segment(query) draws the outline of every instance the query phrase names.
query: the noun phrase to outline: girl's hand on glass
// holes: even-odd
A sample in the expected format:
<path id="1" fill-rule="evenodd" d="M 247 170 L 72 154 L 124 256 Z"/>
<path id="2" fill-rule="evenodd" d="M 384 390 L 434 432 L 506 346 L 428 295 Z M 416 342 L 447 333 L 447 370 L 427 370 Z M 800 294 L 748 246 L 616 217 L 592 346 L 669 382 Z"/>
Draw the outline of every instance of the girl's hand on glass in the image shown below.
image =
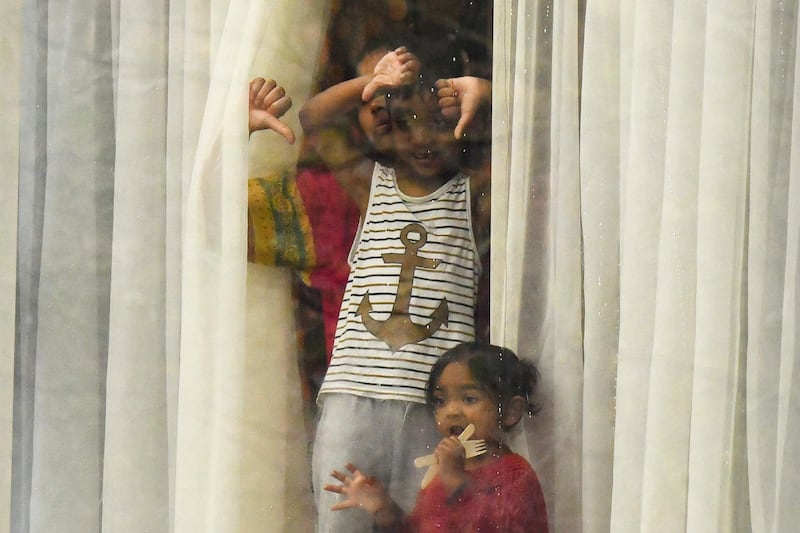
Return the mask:
<path id="1" fill-rule="evenodd" d="M 335 470 L 330 474 L 341 483 L 324 485 L 325 490 L 343 495 L 345 499 L 330 508 L 333 510 L 339 510 L 351 508 L 360 508 L 374 514 L 391 504 L 391 500 L 382 484 L 374 478 L 365 475 L 352 464 L 346 464 L 349 474 Z"/>

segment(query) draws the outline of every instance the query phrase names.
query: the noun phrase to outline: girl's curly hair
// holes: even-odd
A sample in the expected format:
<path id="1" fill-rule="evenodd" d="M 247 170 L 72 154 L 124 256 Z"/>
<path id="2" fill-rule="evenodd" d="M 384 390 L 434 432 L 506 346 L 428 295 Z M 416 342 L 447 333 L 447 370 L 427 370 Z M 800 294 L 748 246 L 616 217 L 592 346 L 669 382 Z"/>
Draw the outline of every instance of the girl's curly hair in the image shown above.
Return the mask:
<path id="1" fill-rule="evenodd" d="M 533 364 L 522 360 L 510 349 L 486 343 L 468 342 L 460 344 L 443 354 L 433 366 L 429 376 L 426 392 L 427 405 L 433 406 L 435 388 L 445 368 L 452 363 L 463 363 L 469 368 L 471 375 L 497 403 L 501 411 L 511 397 L 520 396 L 525 400 L 528 413 L 532 416 L 540 410 L 531 400 L 539 380 L 539 372 Z"/>

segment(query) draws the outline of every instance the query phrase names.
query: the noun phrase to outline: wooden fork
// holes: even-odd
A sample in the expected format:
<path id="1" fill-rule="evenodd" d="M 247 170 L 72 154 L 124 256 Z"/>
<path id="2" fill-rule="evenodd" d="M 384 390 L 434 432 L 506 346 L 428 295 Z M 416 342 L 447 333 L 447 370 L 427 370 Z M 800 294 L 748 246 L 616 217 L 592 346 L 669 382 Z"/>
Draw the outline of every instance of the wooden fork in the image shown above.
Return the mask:
<path id="1" fill-rule="evenodd" d="M 476 456 L 481 455 L 487 451 L 487 447 L 485 441 L 482 439 L 478 439 L 474 440 L 468 440 L 461 443 L 465 449 L 465 457 L 468 459 Z M 429 455 L 421 456 L 415 459 L 414 464 L 417 468 L 420 468 L 434 464 L 436 460 L 434 453 Z"/>
<path id="2" fill-rule="evenodd" d="M 468 440 L 475 430 L 474 424 L 469 424 L 458 437 L 465 449 L 466 457 L 473 457 L 487 452 L 485 441 L 481 439 L 472 441 Z M 414 462 L 417 467 L 429 466 L 421 482 L 421 488 L 425 488 L 434 478 L 438 472 L 439 466 L 435 461 L 435 455 L 431 454 L 424 456 L 418 457 Z"/>

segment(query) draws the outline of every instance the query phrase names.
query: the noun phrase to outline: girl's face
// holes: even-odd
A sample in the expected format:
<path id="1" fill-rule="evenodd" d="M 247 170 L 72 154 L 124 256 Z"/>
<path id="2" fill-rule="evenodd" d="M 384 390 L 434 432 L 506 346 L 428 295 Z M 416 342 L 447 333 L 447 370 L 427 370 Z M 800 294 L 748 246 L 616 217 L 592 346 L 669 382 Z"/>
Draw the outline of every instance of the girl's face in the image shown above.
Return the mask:
<path id="1" fill-rule="evenodd" d="M 442 436 L 458 436 L 470 422 L 475 425 L 476 430 L 471 439 L 485 439 L 488 443 L 499 442 L 502 434 L 498 404 L 472 376 L 467 365 L 459 362 L 453 362 L 445 367 L 434 389 L 433 396 L 433 405 L 435 421 Z"/>

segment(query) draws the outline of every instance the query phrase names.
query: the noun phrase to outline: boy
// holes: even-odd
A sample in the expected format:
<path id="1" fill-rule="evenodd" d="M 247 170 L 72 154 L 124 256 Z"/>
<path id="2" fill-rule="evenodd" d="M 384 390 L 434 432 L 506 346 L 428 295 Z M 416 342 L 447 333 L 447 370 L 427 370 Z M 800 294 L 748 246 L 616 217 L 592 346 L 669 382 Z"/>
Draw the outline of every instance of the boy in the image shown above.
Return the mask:
<path id="1" fill-rule="evenodd" d="M 438 93 L 466 102 L 488 101 L 488 93 L 452 94 L 459 81 L 437 87 L 436 80 L 457 78 L 458 73 L 443 69 L 431 76 L 430 66 L 453 63 L 422 60 L 427 70 L 420 75 L 418 58 L 402 47 L 382 57 L 371 76 L 363 76 L 340 85 L 335 94 L 344 109 L 352 108 L 360 95 L 366 102 L 383 89 L 391 118 L 392 168 L 363 155 L 349 154 L 336 163 L 334 174 L 361 210 L 361 223 L 350 258 L 351 269 L 339 317 L 331 363 L 320 391 L 321 416 L 317 429 L 312 468 L 319 516 L 318 531 L 370 531 L 372 521 L 358 512 L 330 512 L 337 497 L 321 490 L 331 471 L 357 454 L 365 468 L 375 473 L 407 512 L 412 505 L 420 482 L 412 460 L 438 441 L 438 434 L 425 402 L 425 384 L 429 370 L 440 354 L 458 343 L 475 338 L 474 311 L 481 265 L 473 231 L 469 178 L 460 172 L 464 144 L 454 136 L 454 123 L 443 116 Z M 315 107 L 323 93 L 308 102 L 300 113 L 301 123 L 313 136 Z"/>

